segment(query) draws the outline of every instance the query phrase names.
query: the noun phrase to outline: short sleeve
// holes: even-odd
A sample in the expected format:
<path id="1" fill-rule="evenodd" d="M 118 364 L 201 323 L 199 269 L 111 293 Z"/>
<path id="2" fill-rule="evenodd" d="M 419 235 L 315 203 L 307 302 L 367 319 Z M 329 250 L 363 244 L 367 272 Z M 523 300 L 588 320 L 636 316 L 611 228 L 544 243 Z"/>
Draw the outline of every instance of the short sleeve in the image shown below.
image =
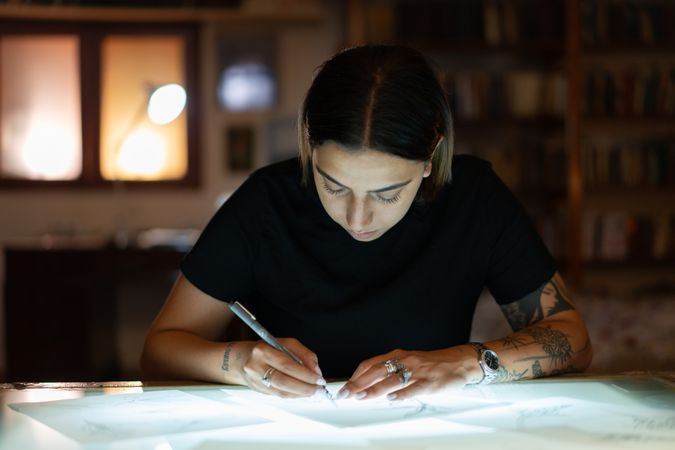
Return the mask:
<path id="1" fill-rule="evenodd" d="M 484 186 L 489 191 L 486 212 L 486 220 L 489 224 L 487 233 L 489 249 L 489 256 L 486 285 L 499 304 L 508 304 L 521 298 L 534 291 L 553 277 L 556 270 L 555 261 L 537 232 L 532 221 L 521 204 L 490 167 Z"/>
<path id="2" fill-rule="evenodd" d="M 264 198 L 253 175 L 241 185 L 228 199 L 210 220 L 193 247 L 181 263 L 181 271 L 188 280 L 201 291 L 221 301 L 245 300 L 251 294 L 253 283 L 253 266 L 255 259 L 255 235 L 260 226 Z"/>

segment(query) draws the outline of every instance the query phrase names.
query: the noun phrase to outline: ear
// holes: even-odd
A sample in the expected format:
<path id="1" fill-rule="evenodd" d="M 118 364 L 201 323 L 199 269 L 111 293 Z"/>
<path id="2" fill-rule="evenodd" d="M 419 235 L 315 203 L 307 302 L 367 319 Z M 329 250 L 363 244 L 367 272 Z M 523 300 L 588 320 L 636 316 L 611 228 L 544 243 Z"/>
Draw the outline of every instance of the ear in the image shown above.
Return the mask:
<path id="1" fill-rule="evenodd" d="M 432 170 L 432 164 L 431 159 L 424 163 L 424 167 L 423 178 L 426 178 L 431 174 Z"/>
<path id="2" fill-rule="evenodd" d="M 430 157 L 425 163 L 423 177 L 426 178 L 431 174 L 433 165 L 432 162 L 436 153 L 437 152 L 440 145 L 444 138 L 445 137 L 441 136 L 438 141 Z"/>

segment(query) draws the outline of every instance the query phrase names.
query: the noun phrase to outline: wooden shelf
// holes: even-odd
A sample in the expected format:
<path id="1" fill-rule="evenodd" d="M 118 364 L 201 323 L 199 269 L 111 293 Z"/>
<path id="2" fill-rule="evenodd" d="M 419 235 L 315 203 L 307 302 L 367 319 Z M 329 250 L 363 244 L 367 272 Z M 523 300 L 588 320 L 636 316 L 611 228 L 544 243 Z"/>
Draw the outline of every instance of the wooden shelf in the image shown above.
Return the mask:
<path id="1" fill-rule="evenodd" d="M 668 270 L 675 269 L 675 259 L 669 259 L 660 261 L 654 260 L 644 260 L 638 261 L 634 260 L 620 261 L 599 261 L 585 262 L 583 265 L 585 270 L 604 271 L 615 271 L 619 270 L 636 271 L 659 270 L 657 269 Z"/>
<path id="2" fill-rule="evenodd" d="M 544 129 L 548 130 L 555 129 L 561 129 L 565 126 L 563 117 L 551 116 L 521 117 L 508 116 L 494 117 L 469 118 L 455 117 L 454 125 L 456 129 L 465 129 L 470 130 L 477 129 L 480 131 L 499 129 L 528 128 Z"/>
<path id="3" fill-rule="evenodd" d="M 273 3 L 265 2 L 268 7 L 253 8 L 244 6 L 240 7 L 205 8 L 197 7 L 190 8 L 108 7 L 90 7 L 51 5 L 18 5 L 10 4 L 0 5 L 0 19 L 47 20 L 120 22 L 188 22 L 211 21 L 223 23 L 291 23 L 316 22 L 323 19 L 323 11 L 320 2 L 279 2 L 275 7 Z"/>

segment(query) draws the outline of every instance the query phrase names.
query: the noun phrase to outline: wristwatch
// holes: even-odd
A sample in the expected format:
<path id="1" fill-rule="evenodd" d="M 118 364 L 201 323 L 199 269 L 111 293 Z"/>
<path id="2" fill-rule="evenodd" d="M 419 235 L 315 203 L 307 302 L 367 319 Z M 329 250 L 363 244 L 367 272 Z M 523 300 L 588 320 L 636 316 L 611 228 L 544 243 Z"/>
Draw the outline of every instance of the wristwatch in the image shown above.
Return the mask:
<path id="1" fill-rule="evenodd" d="M 488 384 L 494 380 L 499 375 L 500 363 L 497 353 L 491 350 L 481 343 L 475 342 L 468 343 L 478 352 L 478 361 L 483 373 L 481 380 L 473 384 Z"/>

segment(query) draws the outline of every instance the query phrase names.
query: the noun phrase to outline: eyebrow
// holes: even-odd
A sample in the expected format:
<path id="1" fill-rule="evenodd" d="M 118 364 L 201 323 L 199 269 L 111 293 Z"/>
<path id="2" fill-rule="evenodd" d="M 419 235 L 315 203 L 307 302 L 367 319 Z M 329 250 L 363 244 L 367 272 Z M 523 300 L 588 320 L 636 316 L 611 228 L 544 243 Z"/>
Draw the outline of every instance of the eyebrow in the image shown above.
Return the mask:
<path id="1" fill-rule="evenodd" d="M 378 189 L 369 191 L 367 192 L 374 193 L 379 193 L 394 190 L 402 187 L 410 183 L 413 179 L 398 183 Z M 335 184 L 343 188 L 349 189 L 349 188 L 332 177 L 325 172 L 317 165 L 316 166 L 317 171 L 324 177 Z"/>

